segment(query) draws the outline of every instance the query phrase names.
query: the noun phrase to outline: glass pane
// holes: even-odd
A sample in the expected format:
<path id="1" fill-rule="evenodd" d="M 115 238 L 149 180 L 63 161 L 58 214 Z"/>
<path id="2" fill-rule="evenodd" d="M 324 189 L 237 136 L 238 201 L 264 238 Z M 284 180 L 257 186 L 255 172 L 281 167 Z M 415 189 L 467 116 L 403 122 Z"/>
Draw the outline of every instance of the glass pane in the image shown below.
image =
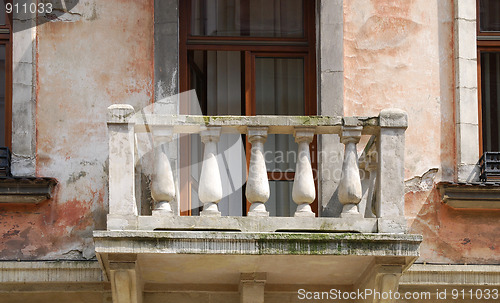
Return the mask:
<path id="1" fill-rule="evenodd" d="M 0 25 L 5 25 L 6 23 L 6 16 L 5 1 L 1 1 L 0 4 Z"/>
<path id="2" fill-rule="evenodd" d="M 294 215 L 297 205 L 293 202 L 292 195 L 293 182 L 289 181 L 270 181 L 270 196 L 269 200 L 265 203 L 267 211 L 270 213 L 270 216 L 287 217 L 291 217 Z"/>
<path id="3" fill-rule="evenodd" d="M 500 98 L 500 52 L 482 52 L 480 57 L 481 63 L 481 88 L 482 110 L 483 151 L 500 151 Z"/>
<path id="4" fill-rule="evenodd" d="M 5 45 L 0 45 L 0 146 L 6 146 L 7 144 L 5 135 L 6 135 L 6 95 L 6 49 Z"/>
<path id="5" fill-rule="evenodd" d="M 256 115 L 304 115 L 304 58 L 280 58 L 258 57 L 255 61 L 255 83 Z"/>
<path id="6" fill-rule="evenodd" d="M 191 34 L 195 36 L 240 36 L 263 37 L 304 37 L 303 0 L 192 0 L 191 17 Z"/>
<path id="7" fill-rule="evenodd" d="M 500 31 L 500 0 L 480 0 L 480 31 Z"/>
<path id="8" fill-rule="evenodd" d="M 279 176 L 284 177 L 286 172 L 294 172 L 295 170 L 297 154 L 298 154 L 298 147 L 297 143 L 295 143 L 293 135 L 278 135 L 272 134 L 268 135 L 267 139 L 264 145 L 266 166 L 269 172 L 278 173 Z"/>

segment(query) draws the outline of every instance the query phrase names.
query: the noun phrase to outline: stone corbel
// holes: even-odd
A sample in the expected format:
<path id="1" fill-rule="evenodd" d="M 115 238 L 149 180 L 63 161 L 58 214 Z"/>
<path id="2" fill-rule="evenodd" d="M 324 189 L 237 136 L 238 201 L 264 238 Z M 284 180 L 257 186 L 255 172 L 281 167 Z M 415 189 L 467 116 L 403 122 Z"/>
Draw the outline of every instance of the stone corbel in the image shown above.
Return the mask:
<path id="1" fill-rule="evenodd" d="M 362 302 L 379 303 L 391 303 L 396 302 L 395 298 L 398 297 L 394 294 L 398 291 L 399 283 L 405 265 L 403 260 L 398 261 L 392 260 L 395 262 L 387 262 L 390 264 L 383 264 L 386 262 L 376 262 L 373 266 L 369 268 L 362 275 L 361 281 L 357 284 L 356 288 L 365 295 Z"/>
<path id="2" fill-rule="evenodd" d="M 258 273 L 241 273 L 240 278 L 240 285 L 239 289 L 240 295 L 240 303 L 264 303 L 265 288 L 265 284 L 267 279 L 267 274 L 260 272 Z"/>
<path id="3" fill-rule="evenodd" d="M 143 284 L 140 278 L 137 262 L 110 262 L 110 275 L 113 303 L 142 303 L 143 293 Z"/>
<path id="4" fill-rule="evenodd" d="M 402 270 L 401 266 L 387 265 L 380 265 L 375 277 L 375 291 L 379 292 L 381 296 L 374 296 L 373 301 L 375 303 L 389 303 L 396 302 L 394 294 L 398 291 L 399 281 L 402 274 Z"/>

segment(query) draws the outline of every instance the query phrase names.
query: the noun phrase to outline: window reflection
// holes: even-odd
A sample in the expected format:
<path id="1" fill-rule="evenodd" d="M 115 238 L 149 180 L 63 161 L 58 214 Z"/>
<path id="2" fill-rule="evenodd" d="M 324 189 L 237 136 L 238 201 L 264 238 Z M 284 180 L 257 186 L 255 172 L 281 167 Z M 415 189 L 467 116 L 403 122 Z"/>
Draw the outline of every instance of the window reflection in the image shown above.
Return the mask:
<path id="1" fill-rule="evenodd" d="M 191 30 L 191 34 L 195 36 L 242 36 L 265 37 L 304 37 L 303 0 L 192 0 Z"/>

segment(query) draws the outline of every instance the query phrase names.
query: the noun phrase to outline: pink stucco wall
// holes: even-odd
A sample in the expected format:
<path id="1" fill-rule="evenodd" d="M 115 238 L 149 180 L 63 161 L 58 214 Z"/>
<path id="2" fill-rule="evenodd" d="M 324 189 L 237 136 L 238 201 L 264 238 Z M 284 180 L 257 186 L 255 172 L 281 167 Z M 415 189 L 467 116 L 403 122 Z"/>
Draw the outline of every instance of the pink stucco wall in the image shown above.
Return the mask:
<path id="1" fill-rule="evenodd" d="M 440 194 L 435 185 L 441 180 L 453 181 L 455 168 L 454 81 L 453 27 L 454 9 L 452 0 L 350 0 L 344 2 L 344 49 L 345 87 L 344 115 L 376 115 L 382 108 L 395 107 L 408 111 L 409 125 L 406 133 L 405 174 L 407 188 L 405 197 L 407 222 L 411 233 L 424 235 L 420 261 L 425 262 L 445 263 L 496 264 L 500 256 L 500 247 L 496 238 L 500 230 L 500 211 L 456 210 L 442 203 Z"/>
<path id="2" fill-rule="evenodd" d="M 75 8 L 76 14 L 64 21 L 47 22 L 39 27 L 37 33 L 37 127 L 37 175 L 56 178 L 59 182 L 54 199 L 32 206 L 21 206 L 7 205 L 0 207 L 2 229 L 6 232 L 0 241 L 0 255 L 2 259 L 90 258 L 94 256 L 92 233 L 93 229 L 104 229 L 107 210 L 107 134 L 106 121 L 107 107 L 114 103 L 128 103 L 139 109 L 151 103 L 153 98 L 153 0 L 115 1 L 82 0 Z"/>

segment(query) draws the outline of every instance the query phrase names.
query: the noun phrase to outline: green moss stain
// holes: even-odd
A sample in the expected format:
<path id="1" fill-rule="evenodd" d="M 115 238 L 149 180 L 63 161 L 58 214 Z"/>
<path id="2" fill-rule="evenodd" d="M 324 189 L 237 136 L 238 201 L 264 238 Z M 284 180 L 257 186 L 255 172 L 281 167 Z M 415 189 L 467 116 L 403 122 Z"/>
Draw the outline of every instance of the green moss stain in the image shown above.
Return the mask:
<path id="1" fill-rule="evenodd" d="M 310 233 L 306 234 L 294 233 L 263 233 L 258 235 L 257 242 L 257 246 L 260 254 L 280 254 L 303 255 L 314 255 L 331 254 L 335 251 L 340 255 L 344 251 L 351 252 L 352 248 L 348 240 L 361 240 L 362 244 L 356 241 L 356 250 L 369 249 L 371 238 L 367 235 L 351 233 L 334 234 L 328 233 Z"/>

